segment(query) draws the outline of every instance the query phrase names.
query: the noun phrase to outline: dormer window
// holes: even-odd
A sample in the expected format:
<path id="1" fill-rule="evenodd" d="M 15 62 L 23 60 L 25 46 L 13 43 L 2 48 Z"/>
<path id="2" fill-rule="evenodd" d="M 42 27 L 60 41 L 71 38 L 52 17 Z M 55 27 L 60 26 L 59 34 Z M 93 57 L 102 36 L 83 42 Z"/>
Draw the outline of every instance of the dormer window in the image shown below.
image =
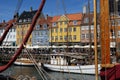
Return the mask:
<path id="1" fill-rule="evenodd" d="M 28 20 L 25 19 L 22 21 L 26 22 Z"/>
<path id="2" fill-rule="evenodd" d="M 31 20 L 32 19 L 28 18 L 28 22 L 31 22 Z"/>
<path id="3" fill-rule="evenodd" d="M 45 24 L 43 25 L 44 29 L 47 29 L 47 24 Z"/>
<path id="4" fill-rule="evenodd" d="M 40 26 L 38 25 L 36 25 L 36 30 L 39 30 L 40 28 Z"/>
<path id="5" fill-rule="evenodd" d="M 55 22 L 52 24 L 54 28 L 56 26 L 56 22 Z"/>
<path id="6" fill-rule="evenodd" d="M 21 18 L 19 21 L 20 22 L 22 22 Z"/>
<path id="7" fill-rule="evenodd" d="M 73 25 L 77 25 L 77 21 L 75 19 L 73 22 Z"/>
<path id="8" fill-rule="evenodd" d="M 89 19 L 87 18 L 85 18 L 84 21 L 84 23 L 88 23 Z"/>

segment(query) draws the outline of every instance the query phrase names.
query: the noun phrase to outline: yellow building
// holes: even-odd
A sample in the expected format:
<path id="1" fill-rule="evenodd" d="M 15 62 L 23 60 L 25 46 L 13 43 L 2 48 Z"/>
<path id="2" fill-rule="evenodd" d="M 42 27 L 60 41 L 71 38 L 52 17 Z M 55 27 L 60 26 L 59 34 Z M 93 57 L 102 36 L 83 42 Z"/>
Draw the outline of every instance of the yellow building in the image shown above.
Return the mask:
<path id="1" fill-rule="evenodd" d="M 50 43 L 53 45 L 61 46 L 62 45 L 70 45 L 68 46 L 73 45 L 79 45 L 80 43 L 80 26 L 82 18 L 82 13 L 78 13 L 74 14 L 70 14 L 59 16 L 54 16 L 52 20 L 52 26 L 49 30 L 50 34 L 49 37 L 50 35 Z"/>
<path id="2" fill-rule="evenodd" d="M 18 47 L 22 42 L 31 24 L 33 16 L 35 15 L 36 11 L 31 11 L 33 10 L 29 11 L 24 11 L 20 16 L 17 22 L 16 33 L 16 37 L 17 38 L 16 41 L 17 39 L 16 43 Z M 31 46 L 32 44 L 32 40 L 31 42 L 32 38 L 31 40 L 32 36 L 32 34 L 29 38 L 28 42 L 27 40 L 27 45 Z"/>

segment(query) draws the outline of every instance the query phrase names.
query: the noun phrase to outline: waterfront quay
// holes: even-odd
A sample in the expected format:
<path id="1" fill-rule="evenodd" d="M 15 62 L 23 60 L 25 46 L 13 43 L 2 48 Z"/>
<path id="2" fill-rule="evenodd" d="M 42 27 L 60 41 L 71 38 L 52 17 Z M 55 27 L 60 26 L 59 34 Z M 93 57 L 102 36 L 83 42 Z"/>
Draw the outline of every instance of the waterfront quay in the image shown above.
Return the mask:
<path id="1" fill-rule="evenodd" d="M 51 48 L 51 47 L 40 46 L 38 47 L 27 47 L 23 49 L 19 57 L 17 58 L 30 58 L 32 55 L 33 60 L 34 58 L 36 62 L 39 62 L 44 63 L 49 62 L 50 58 L 49 60 L 50 56 L 50 54 L 53 53 L 59 53 L 57 52 L 62 53 L 74 53 L 76 54 L 67 55 L 69 56 L 73 56 L 78 55 L 76 56 L 80 55 L 79 56 L 82 54 L 83 55 L 84 54 L 85 56 L 85 53 L 89 50 L 87 50 L 83 48 L 79 49 L 81 48 L 73 48 L 75 49 L 71 48 L 66 48 L 68 47 L 63 48 L 59 46 L 59 47 L 60 48 L 56 47 Z M 1 53 L 0 57 L 0 61 L 1 63 L 5 63 L 9 61 L 13 56 L 17 50 L 19 48 L 15 46 L 3 46 L 1 47 L 0 48 L 0 55 Z M 88 55 L 87 53 L 86 55 Z"/>
<path id="2" fill-rule="evenodd" d="M 31 55 L 37 62 L 39 61 L 44 63 L 44 61 L 45 63 L 47 59 L 48 61 L 48 57 L 47 54 L 49 54 L 49 49 L 43 48 L 27 48 L 23 49 L 19 57 L 17 58 L 30 58 Z M 10 47 L 12 48 L 8 47 L 1 47 L 0 50 L 0 55 L 1 53 L 0 57 L 0 61 L 1 63 L 5 63 L 9 61 L 15 53 L 16 52 L 18 48 L 16 47 Z"/>

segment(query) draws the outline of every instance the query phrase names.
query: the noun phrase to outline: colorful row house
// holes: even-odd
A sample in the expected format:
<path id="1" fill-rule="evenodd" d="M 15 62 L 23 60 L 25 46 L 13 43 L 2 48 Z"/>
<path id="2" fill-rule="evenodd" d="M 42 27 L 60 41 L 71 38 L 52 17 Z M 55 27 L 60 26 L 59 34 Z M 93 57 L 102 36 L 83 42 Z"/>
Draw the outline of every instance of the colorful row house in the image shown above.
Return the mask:
<path id="1" fill-rule="evenodd" d="M 3 41 L 2 46 L 16 46 L 16 25 L 13 25 L 12 28 L 11 28 Z M 8 24 L 7 23 L 9 22 L 2 21 L 4 22 L 0 23 L 0 36 L 1 38 Z M 11 20 L 10 19 L 10 21 L 11 21 Z"/>
<path id="2" fill-rule="evenodd" d="M 39 18 L 37 23 L 32 33 L 32 46 L 49 46 L 49 28 L 51 25 L 51 23 L 52 17 L 47 16 L 44 18 Z"/>
<path id="3" fill-rule="evenodd" d="M 22 42 L 26 34 L 27 33 L 30 26 L 33 18 L 35 14 L 37 11 L 38 10 L 32 10 L 28 11 L 24 11 L 19 17 L 17 22 L 16 33 L 16 43 L 18 47 Z M 31 34 L 27 42 L 27 46 L 32 46 L 32 34 Z M 40 18 L 44 17 L 41 13 Z"/>
<path id="4" fill-rule="evenodd" d="M 64 45 L 68 46 L 75 45 L 79 45 L 80 43 L 80 39 L 81 41 L 80 36 L 80 32 L 81 34 L 80 30 L 82 17 L 82 13 L 76 13 L 74 14 L 69 14 L 58 16 L 54 16 L 51 22 L 52 22 L 52 26 L 49 30 L 50 34 L 49 37 L 50 35 L 50 44 L 53 45 L 60 46 Z"/>

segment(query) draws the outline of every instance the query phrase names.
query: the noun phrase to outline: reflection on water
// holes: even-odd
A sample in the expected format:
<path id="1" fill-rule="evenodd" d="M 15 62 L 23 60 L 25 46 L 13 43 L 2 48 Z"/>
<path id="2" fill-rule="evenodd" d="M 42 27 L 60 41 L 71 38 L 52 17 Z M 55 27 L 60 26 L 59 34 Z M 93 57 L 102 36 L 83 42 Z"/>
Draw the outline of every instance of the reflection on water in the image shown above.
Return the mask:
<path id="1" fill-rule="evenodd" d="M 1 74 L 5 75 L 9 75 L 16 78 L 21 78 L 19 77 L 23 78 L 21 77 L 33 78 L 37 78 L 37 80 L 44 80 L 42 79 L 43 77 L 40 77 L 40 76 L 36 69 L 34 68 L 36 67 L 30 67 L 16 66 L 11 66 L 11 67 L 2 73 L 0 73 Z M 55 72 L 48 72 L 49 76 L 50 77 L 45 78 L 47 77 L 44 77 L 45 79 L 52 80 L 95 80 L 95 79 L 94 75 L 88 75 L 74 74 L 69 73 Z M 30 79 L 26 79 L 24 80 L 28 80 Z M 45 72 L 44 75 L 46 75 Z"/>

